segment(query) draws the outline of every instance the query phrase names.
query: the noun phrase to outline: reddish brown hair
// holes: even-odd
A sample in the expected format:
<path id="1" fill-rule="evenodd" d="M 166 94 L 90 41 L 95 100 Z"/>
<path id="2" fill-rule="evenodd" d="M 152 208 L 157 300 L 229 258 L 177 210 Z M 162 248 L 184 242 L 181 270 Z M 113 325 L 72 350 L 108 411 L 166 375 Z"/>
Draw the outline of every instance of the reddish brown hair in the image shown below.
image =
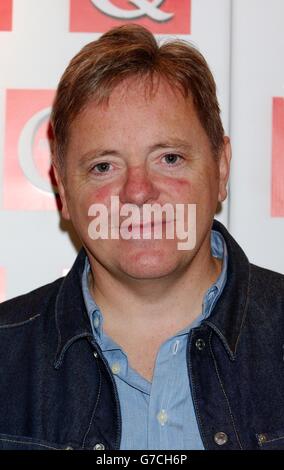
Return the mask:
<path id="1" fill-rule="evenodd" d="M 99 104 L 107 101 L 114 88 L 125 79 L 134 76 L 144 78 L 153 85 L 153 77 L 165 78 L 170 85 L 179 89 L 185 97 L 191 94 L 200 121 L 210 140 L 214 154 L 217 155 L 223 143 L 224 132 L 220 116 L 220 111 L 216 94 L 216 85 L 210 70 L 203 56 L 197 49 L 187 42 L 180 40 L 172 40 L 159 46 L 151 32 L 141 26 L 134 24 L 130 24 L 111 29 L 97 40 L 88 44 L 71 60 L 60 81 L 52 110 L 51 121 L 53 133 L 53 152 L 56 162 L 62 166 L 67 145 L 70 125 L 92 98 Z"/>

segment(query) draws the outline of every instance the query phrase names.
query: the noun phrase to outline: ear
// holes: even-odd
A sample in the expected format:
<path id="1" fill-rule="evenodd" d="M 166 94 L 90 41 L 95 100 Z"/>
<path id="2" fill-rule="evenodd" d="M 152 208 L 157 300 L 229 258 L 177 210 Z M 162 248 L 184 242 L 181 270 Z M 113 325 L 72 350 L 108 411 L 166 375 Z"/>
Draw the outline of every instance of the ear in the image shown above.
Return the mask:
<path id="1" fill-rule="evenodd" d="M 69 220 L 70 220 L 70 216 L 67 204 L 66 192 L 63 171 L 62 169 L 58 169 L 56 165 L 53 162 L 52 165 L 54 174 L 57 184 L 58 190 L 60 197 L 62 205 L 62 215 L 64 219 Z"/>
<path id="2" fill-rule="evenodd" d="M 219 159 L 218 163 L 219 167 L 219 186 L 218 201 L 221 202 L 225 200 L 227 196 L 227 183 L 229 178 L 230 170 L 230 164 L 232 155 L 231 150 L 231 145 L 229 137 L 225 136 L 224 139 L 224 143 L 219 155 Z"/>

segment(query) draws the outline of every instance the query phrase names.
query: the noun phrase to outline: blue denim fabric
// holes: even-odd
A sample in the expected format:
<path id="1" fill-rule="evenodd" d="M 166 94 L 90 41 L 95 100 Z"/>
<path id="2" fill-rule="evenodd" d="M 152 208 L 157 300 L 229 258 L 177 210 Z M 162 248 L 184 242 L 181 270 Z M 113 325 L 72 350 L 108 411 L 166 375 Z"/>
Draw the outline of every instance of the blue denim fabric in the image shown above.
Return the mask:
<path id="1" fill-rule="evenodd" d="M 187 372 L 186 349 L 189 331 L 193 328 L 199 326 L 202 320 L 208 318 L 225 285 L 227 274 L 227 248 L 223 237 L 219 232 L 211 230 L 211 249 L 212 255 L 223 260 L 222 270 L 217 280 L 205 293 L 203 301 L 202 311 L 195 321 L 163 343 L 157 355 L 152 383 L 149 382 L 130 366 L 126 353 L 103 331 L 103 315 L 90 293 L 88 286 L 88 275 L 91 268 L 87 256 L 82 277 L 82 286 L 85 303 L 92 327 L 93 334 L 105 357 L 113 371 L 120 402 L 122 417 L 122 435 L 120 449 L 189 449 L 204 450 L 196 419 Z"/>
<path id="2" fill-rule="evenodd" d="M 0 304 L 0 449 L 90 449 L 120 449 L 122 429 L 121 411 L 116 381 L 100 347 L 94 338 L 81 287 L 81 280 L 85 264 L 86 252 L 82 249 L 68 275 L 34 291 Z M 283 355 L 284 333 L 284 275 L 251 264 L 242 249 L 222 224 L 214 219 L 213 229 L 221 233 L 224 238 L 228 252 L 227 282 L 209 317 L 189 332 L 186 352 L 188 377 L 199 430 L 204 448 L 210 450 L 235 450 L 246 449 L 257 450 L 284 449 L 284 366 Z"/>

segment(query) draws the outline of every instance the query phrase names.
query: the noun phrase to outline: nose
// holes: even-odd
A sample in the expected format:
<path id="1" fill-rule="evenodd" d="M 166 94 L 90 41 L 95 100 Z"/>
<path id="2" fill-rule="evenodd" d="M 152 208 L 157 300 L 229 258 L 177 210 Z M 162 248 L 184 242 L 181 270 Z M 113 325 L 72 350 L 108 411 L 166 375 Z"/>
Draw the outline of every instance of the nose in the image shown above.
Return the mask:
<path id="1" fill-rule="evenodd" d="M 159 191 L 144 166 L 128 168 L 127 178 L 120 192 L 120 203 L 126 203 L 135 204 L 141 206 L 146 203 L 150 203 L 158 199 L 159 195 Z"/>

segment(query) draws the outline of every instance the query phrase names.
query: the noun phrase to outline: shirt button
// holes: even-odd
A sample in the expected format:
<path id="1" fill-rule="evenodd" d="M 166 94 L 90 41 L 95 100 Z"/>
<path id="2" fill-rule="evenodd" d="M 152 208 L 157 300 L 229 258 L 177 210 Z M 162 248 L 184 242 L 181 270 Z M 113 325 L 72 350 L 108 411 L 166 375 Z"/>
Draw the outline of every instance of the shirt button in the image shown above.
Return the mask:
<path id="1" fill-rule="evenodd" d="M 93 450 L 105 450 L 105 446 L 101 443 L 97 443 L 93 448 Z"/>
<path id="2" fill-rule="evenodd" d="M 120 372 L 121 368 L 119 363 L 114 363 L 112 366 L 111 371 L 112 369 L 113 374 L 118 374 Z"/>
<path id="3" fill-rule="evenodd" d="M 99 327 L 100 321 L 99 317 L 96 315 L 94 319 L 94 327 L 97 328 Z"/>
<path id="4" fill-rule="evenodd" d="M 98 354 L 95 350 L 93 353 L 93 354 L 95 358 L 98 358 Z"/>
<path id="5" fill-rule="evenodd" d="M 179 346 L 179 342 L 181 341 L 177 340 L 176 340 L 173 347 L 173 353 L 174 355 L 177 354 Z"/>
<path id="6" fill-rule="evenodd" d="M 162 410 L 158 413 L 157 418 L 158 420 L 163 427 L 166 423 L 168 419 L 167 412 L 166 414 L 165 410 Z"/>
<path id="7" fill-rule="evenodd" d="M 206 345 L 204 340 L 200 338 L 196 340 L 195 344 L 196 348 L 200 351 L 204 349 Z"/>
<path id="8" fill-rule="evenodd" d="M 214 440 L 216 444 L 221 446 L 222 445 L 226 444 L 228 441 L 228 437 L 226 433 L 222 432 L 217 432 L 214 436 Z"/>

